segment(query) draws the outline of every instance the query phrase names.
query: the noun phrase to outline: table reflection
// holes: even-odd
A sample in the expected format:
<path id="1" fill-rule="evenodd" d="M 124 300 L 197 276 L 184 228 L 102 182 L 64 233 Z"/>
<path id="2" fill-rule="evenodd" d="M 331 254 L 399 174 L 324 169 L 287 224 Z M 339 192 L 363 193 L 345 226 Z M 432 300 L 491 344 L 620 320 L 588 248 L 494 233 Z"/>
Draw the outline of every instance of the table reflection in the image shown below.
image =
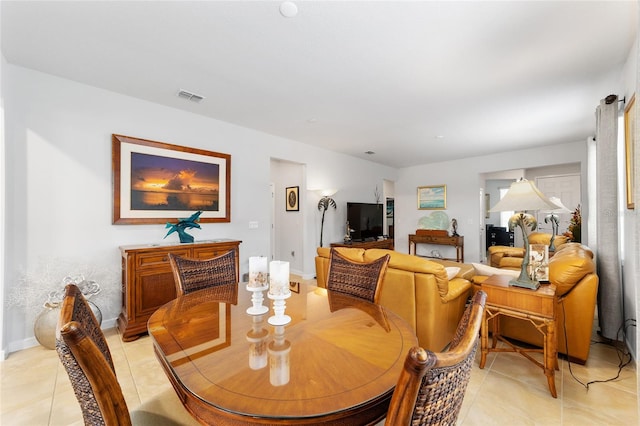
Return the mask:
<path id="1" fill-rule="evenodd" d="M 270 332 L 264 327 L 265 321 L 265 314 L 260 315 L 250 315 L 252 318 L 252 327 L 247 333 L 246 338 L 249 343 L 249 367 L 253 370 L 258 370 L 267 366 L 267 345 L 266 343 Z"/>
<path id="2" fill-rule="evenodd" d="M 285 326 L 274 326 L 274 337 L 273 341 L 269 343 L 268 347 L 269 359 L 269 376 L 271 385 L 276 386 L 283 386 L 290 382 L 290 362 L 291 342 L 285 339 Z"/>
<path id="3" fill-rule="evenodd" d="M 342 309 L 351 308 L 361 310 L 373 318 L 385 331 L 390 332 L 390 325 L 385 311 L 381 305 L 371 303 L 355 297 L 332 291 L 327 291 L 328 300 L 331 312 L 335 312 Z"/>

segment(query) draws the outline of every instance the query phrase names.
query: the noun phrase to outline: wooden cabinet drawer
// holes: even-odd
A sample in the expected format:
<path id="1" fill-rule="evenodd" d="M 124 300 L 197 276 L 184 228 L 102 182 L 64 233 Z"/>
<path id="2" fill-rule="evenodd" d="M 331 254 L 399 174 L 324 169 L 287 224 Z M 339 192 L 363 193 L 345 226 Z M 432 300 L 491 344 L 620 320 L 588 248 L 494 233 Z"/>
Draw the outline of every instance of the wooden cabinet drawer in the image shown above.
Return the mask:
<path id="1" fill-rule="evenodd" d="M 221 246 L 217 247 L 199 247 L 193 249 L 193 258 L 202 259 L 208 259 L 222 255 L 226 253 L 234 248 L 233 246 Z"/>
<path id="2" fill-rule="evenodd" d="M 142 253 L 137 254 L 137 268 L 158 267 L 164 265 L 170 268 L 169 260 L 168 255 L 169 251 L 158 251 L 154 252 Z M 181 250 L 171 250 L 170 252 L 177 255 L 185 257 L 189 257 L 190 253 L 189 248 Z"/>

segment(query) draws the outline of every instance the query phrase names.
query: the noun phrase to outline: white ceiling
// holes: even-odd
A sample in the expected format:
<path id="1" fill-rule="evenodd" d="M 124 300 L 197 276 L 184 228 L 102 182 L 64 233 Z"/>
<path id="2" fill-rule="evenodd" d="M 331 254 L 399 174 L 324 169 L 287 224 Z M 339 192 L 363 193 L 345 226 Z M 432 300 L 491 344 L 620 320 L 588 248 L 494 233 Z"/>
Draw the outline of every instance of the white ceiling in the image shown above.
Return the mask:
<path id="1" fill-rule="evenodd" d="M 279 14 L 280 1 L 205 1 L 59 2 L 1 1 L 2 52 L 8 62 L 117 92 L 399 168 L 403 167 L 501 151 L 584 140 L 595 130 L 594 110 L 602 97 L 624 89 L 622 70 L 637 34 L 638 1 L 487 2 L 391 1 L 296 1 L 298 15 L 288 19 Z M 176 97 L 179 88 L 207 97 L 198 104 Z"/>

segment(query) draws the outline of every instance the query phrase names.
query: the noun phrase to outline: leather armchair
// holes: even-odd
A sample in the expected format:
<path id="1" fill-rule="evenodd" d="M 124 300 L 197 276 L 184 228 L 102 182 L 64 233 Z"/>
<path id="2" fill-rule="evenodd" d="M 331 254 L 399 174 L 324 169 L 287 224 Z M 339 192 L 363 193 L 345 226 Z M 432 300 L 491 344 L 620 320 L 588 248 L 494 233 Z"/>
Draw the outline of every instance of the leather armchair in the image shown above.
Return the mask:
<path id="1" fill-rule="evenodd" d="M 518 270 L 521 268 L 522 260 L 525 253 L 525 249 L 520 247 L 500 246 L 488 246 L 489 258 L 489 265 L 494 267 Z M 529 244 L 543 244 L 549 246 L 550 244 L 551 234 L 537 232 L 533 232 L 528 235 Z M 555 252 L 559 251 L 563 245 L 569 242 L 568 238 L 563 235 L 556 235 L 554 240 Z"/>

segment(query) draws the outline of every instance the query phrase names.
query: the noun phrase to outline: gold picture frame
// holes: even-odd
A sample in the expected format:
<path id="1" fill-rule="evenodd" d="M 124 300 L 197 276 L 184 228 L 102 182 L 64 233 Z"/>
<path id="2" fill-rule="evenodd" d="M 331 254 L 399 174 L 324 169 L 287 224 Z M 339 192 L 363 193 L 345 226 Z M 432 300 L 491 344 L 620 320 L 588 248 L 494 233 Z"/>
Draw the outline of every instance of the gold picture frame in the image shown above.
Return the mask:
<path id="1" fill-rule="evenodd" d="M 422 186 L 417 188 L 418 210 L 442 210 L 446 209 L 446 185 L 436 185 L 432 186 Z"/>
<path id="2" fill-rule="evenodd" d="M 634 177 L 634 162 L 635 140 L 636 125 L 635 118 L 635 93 L 625 108 L 624 116 L 625 134 L 626 175 L 626 189 L 627 209 L 635 209 L 634 190 L 635 186 Z"/>
<path id="3" fill-rule="evenodd" d="M 529 247 L 530 256 L 529 261 L 528 272 L 531 279 L 543 283 L 549 283 L 549 246 L 542 244 L 530 244 Z"/>
<path id="4" fill-rule="evenodd" d="M 485 213 L 485 218 L 488 219 L 491 217 L 490 206 L 490 194 L 486 193 L 485 194 L 485 207 L 484 205 Z"/>
<path id="5" fill-rule="evenodd" d="M 285 202 L 286 204 L 286 211 L 299 211 L 299 189 L 298 185 L 293 187 L 287 187 L 286 190 Z"/>

